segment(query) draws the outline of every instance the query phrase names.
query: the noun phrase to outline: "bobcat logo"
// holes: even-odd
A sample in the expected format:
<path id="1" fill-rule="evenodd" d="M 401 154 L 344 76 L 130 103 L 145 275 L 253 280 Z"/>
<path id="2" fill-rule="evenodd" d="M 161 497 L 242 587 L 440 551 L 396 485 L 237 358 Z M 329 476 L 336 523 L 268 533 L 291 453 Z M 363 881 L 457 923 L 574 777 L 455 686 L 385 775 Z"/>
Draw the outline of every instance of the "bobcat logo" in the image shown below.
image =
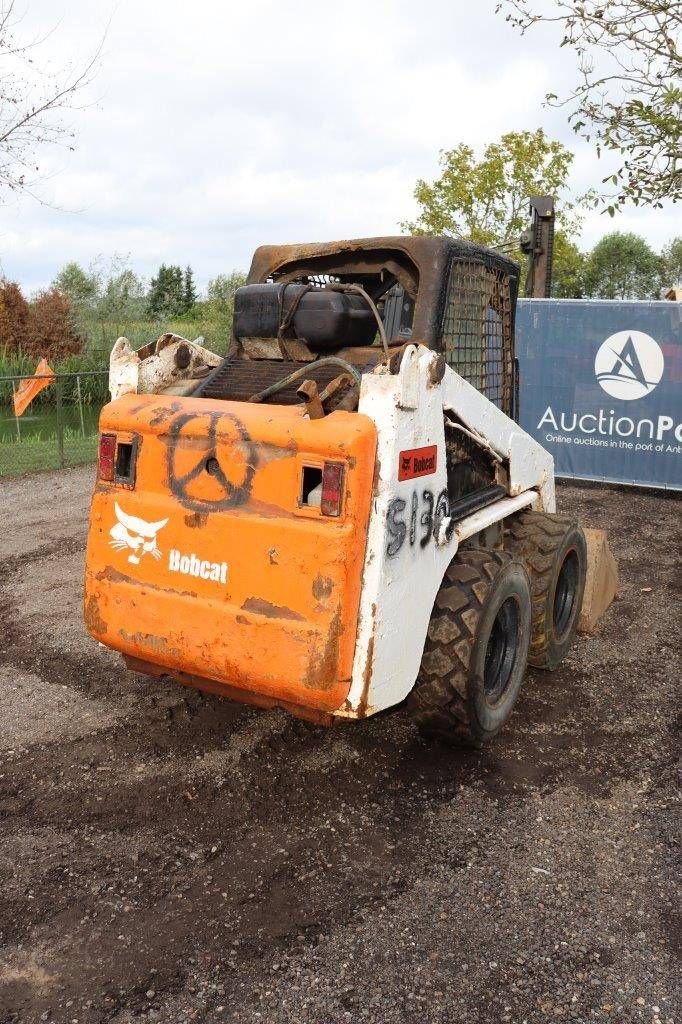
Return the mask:
<path id="1" fill-rule="evenodd" d="M 168 519 L 150 523 L 140 518 L 126 514 L 115 502 L 115 511 L 118 522 L 111 528 L 110 533 L 111 539 L 110 544 L 116 550 L 131 549 L 127 562 L 137 565 L 144 554 L 150 554 L 158 560 L 161 556 L 161 551 L 158 546 L 156 536 L 159 530 L 167 524 Z"/>

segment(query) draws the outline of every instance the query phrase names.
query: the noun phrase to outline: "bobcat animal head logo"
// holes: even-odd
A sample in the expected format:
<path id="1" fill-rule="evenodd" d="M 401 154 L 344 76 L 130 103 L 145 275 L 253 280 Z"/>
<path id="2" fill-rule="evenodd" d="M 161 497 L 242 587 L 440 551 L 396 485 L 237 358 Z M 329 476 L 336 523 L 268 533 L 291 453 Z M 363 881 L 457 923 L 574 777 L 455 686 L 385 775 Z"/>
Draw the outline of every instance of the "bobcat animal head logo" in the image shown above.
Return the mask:
<path id="1" fill-rule="evenodd" d="M 168 522 L 168 518 L 155 522 L 148 522 L 138 517 L 129 515 L 122 510 L 119 505 L 115 502 L 115 511 L 118 522 L 110 529 L 111 545 L 115 550 L 122 550 L 129 549 L 128 563 L 138 565 L 143 554 L 151 554 L 155 559 L 160 559 L 161 553 L 157 543 L 156 535 Z"/>

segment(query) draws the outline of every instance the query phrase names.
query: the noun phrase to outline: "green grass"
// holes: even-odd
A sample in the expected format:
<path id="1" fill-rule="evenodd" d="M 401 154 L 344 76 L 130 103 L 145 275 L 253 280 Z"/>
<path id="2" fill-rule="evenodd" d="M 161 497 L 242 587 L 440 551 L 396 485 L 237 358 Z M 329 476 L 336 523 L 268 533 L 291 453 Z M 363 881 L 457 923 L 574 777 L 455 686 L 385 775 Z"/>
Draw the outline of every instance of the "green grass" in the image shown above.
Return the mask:
<path id="1" fill-rule="evenodd" d="M 38 471 L 62 468 L 57 437 L 46 439 L 38 437 L 29 437 L 21 441 L 7 442 L 0 442 L 0 479 L 17 476 Z M 66 427 L 64 435 L 64 457 L 63 468 L 71 467 L 95 461 L 97 448 L 97 434 L 84 437 L 78 432 Z"/>

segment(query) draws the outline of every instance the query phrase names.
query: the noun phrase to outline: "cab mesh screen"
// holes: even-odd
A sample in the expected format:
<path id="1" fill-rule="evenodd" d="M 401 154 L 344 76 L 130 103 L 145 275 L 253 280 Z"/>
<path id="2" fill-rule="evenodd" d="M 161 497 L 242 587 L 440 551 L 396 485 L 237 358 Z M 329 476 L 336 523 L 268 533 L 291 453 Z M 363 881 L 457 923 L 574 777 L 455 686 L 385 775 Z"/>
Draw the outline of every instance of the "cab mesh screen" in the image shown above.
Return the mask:
<path id="1" fill-rule="evenodd" d="M 513 374 L 512 302 L 509 276 L 499 269 L 493 269 L 479 263 L 454 260 L 450 271 L 443 324 L 442 347 L 448 365 L 508 415 L 512 412 Z"/>

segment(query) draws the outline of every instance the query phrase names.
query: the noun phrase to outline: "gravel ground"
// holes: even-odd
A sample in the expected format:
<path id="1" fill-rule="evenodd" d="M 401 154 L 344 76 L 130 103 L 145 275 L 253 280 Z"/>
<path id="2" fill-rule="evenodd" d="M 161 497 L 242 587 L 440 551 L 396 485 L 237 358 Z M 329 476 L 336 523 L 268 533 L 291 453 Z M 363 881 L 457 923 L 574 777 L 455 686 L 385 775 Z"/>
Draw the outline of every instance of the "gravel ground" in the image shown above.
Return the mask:
<path id="1" fill-rule="evenodd" d="M 674 909 L 675 798 L 673 727 L 679 676 L 679 500 L 600 488 L 561 487 L 559 505 L 588 525 L 608 527 L 622 576 L 621 596 L 593 637 L 581 637 L 563 666 L 554 674 L 530 673 L 508 728 L 483 752 L 425 746 L 404 710 L 331 731 L 137 677 L 82 632 L 80 600 L 84 536 L 92 474 L 88 468 L 0 484 L 0 681 L 3 695 L 0 738 L 0 1023 L 215 1022 L 423 1024 L 461 1022 L 618 1021 L 669 1024 L 677 1020 Z"/>

